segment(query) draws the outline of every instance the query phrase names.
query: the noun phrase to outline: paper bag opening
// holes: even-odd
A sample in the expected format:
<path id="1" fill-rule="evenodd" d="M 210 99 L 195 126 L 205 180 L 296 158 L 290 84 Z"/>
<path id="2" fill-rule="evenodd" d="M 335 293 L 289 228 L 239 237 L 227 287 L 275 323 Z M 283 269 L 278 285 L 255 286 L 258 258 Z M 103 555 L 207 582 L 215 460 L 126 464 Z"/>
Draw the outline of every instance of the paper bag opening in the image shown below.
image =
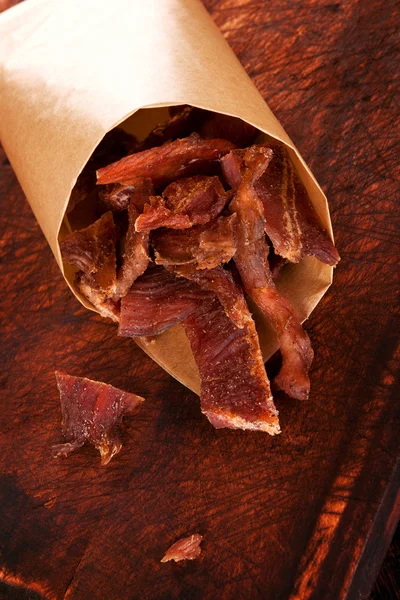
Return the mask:
<path id="1" fill-rule="evenodd" d="M 306 319 L 317 304 L 332 280 L 332 268 L 311 257 L 306 257 L 296 264 L 287 264 L 280 273 L 275 282 L 279 292 L 290 301 L 302 321 Z M 187 337 L 181 324 L 153 338 L 134 338 L 136 343 L 156 362 L 165 370 L 182 383 L 197 393 L 200 391 L 200 378 Z M 139 142 L 145 139 L 152 129 L 168 120 L 169 114 L 167 107 L 141 109 L 120 123 L 118 127 L 135 136 Z M 94 201 L 89 197 L 78 205 L 63 219 L 58 238 L 59 242 L 70 232 L 87 226 L 96 219 Z M 255 321 L 264 360 L 267 361 L 279 347 L 276 336 L 271 326 L 257 306 L 248 299 L 249 305 Z M 303 184 L 308 190 L 315 209 L 322 223 L 327 230 L 331 232 L 329 216 L 310 191 L 308 172 L 291 148 L 285 145 L 299 177 Z M 96 310 L 74 286 L 73 281 L 75 270 L 64 263 L 64 275 L 74 294 L 89 309 Z M 260 131 L 255 143 L 273 142 L 280 141 Z"/>

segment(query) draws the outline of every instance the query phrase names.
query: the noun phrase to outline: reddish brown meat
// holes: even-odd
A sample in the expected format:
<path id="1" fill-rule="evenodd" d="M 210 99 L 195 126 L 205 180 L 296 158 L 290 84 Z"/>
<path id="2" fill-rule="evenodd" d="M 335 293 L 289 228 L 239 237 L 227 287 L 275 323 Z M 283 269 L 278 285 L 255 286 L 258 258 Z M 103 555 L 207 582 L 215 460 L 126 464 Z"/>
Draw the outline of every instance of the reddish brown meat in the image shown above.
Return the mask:
<path id="1" fill-rule="evenodd" d="M 200 175 L 181 179 L 168 185 L 161 197 L 151 198 L 151 206 L 146 206 L 144 214 L 139 217 L 136 226 L 137 231 L 148 231 L 161 227 L 180 229 L 188 228 L 194 225 L 205 224 L 219 215 L 225 207 L 231 196 L 224 189 L 218 177 L 209 177 Z"/>
<path id="2" fill-rule="evenodd" d="M 200 544 L 203 538 L 200 534 L 194 534 L 192 535 L 181 539 L 174 543 L 167 551 L 161 561 L 163 563 L 173 560 L 176 562 L 184 560 L 193 560 L 199 557 L 201 553 Z"/>
<path id="3" fill-rule="evenodd" d="M 263 205 L 265 218 L 265 230 L 272 242 L 276 253 L 292 262 L 297 262 L 306 255 L 314 256 L 324 263 L 334 266 L 341 259 L 327 232 L 321 225 L 305 188 L 301 182 L 285 149 L 282 145 L 272 145 L 273 156 L 267 170 L 255 185 L 255 189 Z"/>
<path id="4" fill-rule="evenodd" d="M 54 457 L 66 456 L 83 445 L 87 441 L 95 446 L 100 452 L 102 465 L 108 464 L 113 456 L 119 452 L 122 446 L 119 435 L 119 428 L 124 415 L 133 412 L 144 399 L 134 394 L 125 392 L 107 384 L 69 375 L 63 372 L 55 372 L 57 383 L 60 394 L 62 417 L 62 431 L 67 443 L 53 446 L 53 453 Z"/>
<path id="5" fill-rule="evenodd" d="M 227 316 L 219 302 L 215 300 L 211 306 L 203 306 L 186 318 L 183 322 L 201 377 L 201 410 L 216 428 L 248 429 L 268 432 L 272 435 L 280 433 L 278 413 L 274 405 L 260 350 L 258 338 L 253 321 L 242 329 L 237 328 Z"/>
<path id="6" fill-rule="evenodd" d="M 268 248 L 264 234 L 265 225 L 263 208 L 254 188 L 254 183 L 262 176 L 272 157 L 272 149 L 254 146 L 247 150 L 245 155 L 246 169 L 237 194 L 231 204 L 231 209 L 238 214 L 238 243 L 235 261 L 246 291 L 263 312 L 274 328 L 279 339 L 282 356 L 282 368 L 275 380 L 275 384 L 289 395 L 299 399 L 308 398 L 310 383 L 307 374 L 313 358 L 313 353 L 308 336 L 302 327 L 293 309 L 287 300 L 280 296 L 275 287 L 268 264 Z"/>
<path id="7" fill-rule="evenodd" d="M 115 296 L 118 298 L 124 297 L 136 279 L 144 273 L 149 263 L 149 233 L 139 233 L 135 231 L 135 222 L 139 215 L 139 211 L 131 201 L 128 210 L 128 217 L 129 221 L 128 228 L 125 238 L 122 245 L 122 264 L 118 271 L 117 278 Z"/>
<path id="8" fill-rule="evenodd" d="M 155 252 L 155 260 L 156 264 L 172 265 L 195 264 L 197 269 L 211 269 L 230 260 L 236 252 L 236 235 L 235 231 L 236 215 L 231 215 L 227 217 L 221 216 L 208 225 L 196 226 L 182 231 L 166 229 L 156 230 L 152 235 L 152 245 Z"/>
<path id="9" fill-rule="evenodd" d="M 118 322 L 119 320 L 119 309 L 118 302 L 110 298 L 103 292 L 90 286 L 86 281 L 82 271 L 76 273 L 74 281 L 77 290 L 94 306 L 101 316 L 112 319 L 113 321 Z"/>
<path id="10" fill-rule="evenodd" d="M 214 292 L 224 309 L 227 315 L 237 327 L 242 328 L 249 324 L 252 320 L 242 289 L 235 281 L 230 271 L 220 266 L 213 269 L 207 269 L 199 270 L 194 265 L 168 266 L 167 268 L 176 275 L 193 281 L 199 285 L 202 289 Z"/>
<path id="11" fill-rule="evenodd" d="M 298 262 L 306 255 L 313 255 L 322 262 L 334 266 L 341 259 L 327 232 L 321 225 L 305 188 L 301 182 L 284 147 L 278 144 L 272 144 L 271 148 L 273 155 L 268 167 L 258 181 L 254 183 L 255 190 L 263 206 L 265 221 L 265 231 L 273 244 L 275 252 L 290 262 Z M 226 182 L 234 189 L 238 189 L 245 169 L 243 150 L 233 150 L 220 161 Z"/>
<path id="12" fill-rule="evenodd" d="M 152 148 L 126 157 L 97 171 L 97 184 L 116 183 L 123 183 L 130 184 L 138 178 L 150 177 L 154 184 L 161 184 L 185 175 L 185 167 L 191 167 L 194 161 L 215 161 L 235 147 L 233 143 L 220 139 L 204 140 L 196 134 L 192 134 L 191 136 L 168 143 L 160 147 Z"/>
<path id="13" fill-rule="evenodd" d="M 227 263 L 236 254 L 236 235 L 237 217 L 235 213 L 227 217 L 220 217 L 209 224 L 199 236 L 199 248 L 196 256 L 198 269 L 212 269 L 223 263 Z"/>
<path id="14" fill-rule="evenodd" d="M 210 302 L 215 296 L 211 293 L 203 290 L 194 283 L 177 278 L 162 267 L 151 267 L 144 275 L 137 279 L 126 296 L 122 299 L 119 329 L 119 335 L 127 337 L 157 335 L 183 320 L 202 303 Z"/>
<path id="15" fill-rule="evenodd" d="M 113 184 L 109 184 L 100 189 L 99 196 L 99 200 L 100 206 L 106 210 L 111 210 L 114 212 L 119 212 L 127 209 L 130 203 L 135 205 L 139 212 L 142 212 L 145 205 L 149 201 L 149 197 L 155 193 L 151 179 L 146 178 L 144 179 L 138 179 L 133 185 Z"/>
<path id="16" fill-rule="evenodd" d="M 222 170 L 225 180 L 231 188 L 237 190 L 242 180 L 242 175 L 244 168 L 244 157 L 246 150 L 233 150 L 224 156 L 221 160 L 221 164 Z"/>
<path id="17" fill-rule="evenodd" d="M 149 203 L 144 206 L 143 214 L 138 219 L 136 225 L 136 230 L 140 232 L 148 232 L 163 227 L 167 227 L 170 229 L 189 229 L 193 224 L 188 214 L 175 213 L 168 207 L 165 199 L 160 196 L 153 196 L 149 198 Z"/>
<path id="18" fill-rule="evenodd" d="M 111 211 L 103 215 L 99 220 L 86 228 L 69 234 L 60 244 L 60 248 L 63 260 L 76 267 L 82 271 L 85 283 L 95 290 L 102 292 L 111 297 L 115 292 L 116 278 L 116 230 Z"/>

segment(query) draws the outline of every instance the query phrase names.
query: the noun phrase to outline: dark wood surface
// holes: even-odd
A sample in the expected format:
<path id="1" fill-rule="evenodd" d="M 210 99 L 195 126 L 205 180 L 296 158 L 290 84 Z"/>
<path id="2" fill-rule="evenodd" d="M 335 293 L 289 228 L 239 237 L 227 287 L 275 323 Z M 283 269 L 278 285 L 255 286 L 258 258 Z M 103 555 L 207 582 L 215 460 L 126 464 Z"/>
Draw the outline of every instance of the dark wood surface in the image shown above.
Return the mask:
<path id="1" fill-rule="evenodd" d="M 318 0 L 297 1 L 209 0 L 205 3 L 258 87 L 301 151 L 328 195 L 337 243 L 342 257 L 333 286 L 306 324 L 317 355 L 312 369 L 312 396 L 306 404 L 278 396 L 283 434 L 276 438 L 245 432 L 215 431 L 200 412 L 198 398 L 168 376 L 127 339 L 118 339 L 114 326 L 82 308 L 65 285 L 3 152 L 0 157 L 1 236 L 0 241 L 1 395 L 0 432 L 0 598 L 104 600 L 155 598 L 214 599 L 367 598 L 399 518 L 399 389 L 398 248 L 399 216 L 398 83 L 396 44 L 399 40 L 398 3 L 393 0 L 375 2 Z M 59 403 L 54 376 L 55 368 L 101 380 L 148 398 L 140 413 L 126 420 L 123 449 L 107 468 L 101 468 L 97 451 L 87 447 L 65 460 L 52 460 L 49 447 L 61 440 Z M 183 565 L 159 564 L 165 550 L 176 538 L 194 532 L 204 534 L 203 553 L 199 561 Z M 373 590 L 373 598 L 396 598 L 395 573 L 399 558 L 397 542 L 388 556 L 386 570 Z"/>

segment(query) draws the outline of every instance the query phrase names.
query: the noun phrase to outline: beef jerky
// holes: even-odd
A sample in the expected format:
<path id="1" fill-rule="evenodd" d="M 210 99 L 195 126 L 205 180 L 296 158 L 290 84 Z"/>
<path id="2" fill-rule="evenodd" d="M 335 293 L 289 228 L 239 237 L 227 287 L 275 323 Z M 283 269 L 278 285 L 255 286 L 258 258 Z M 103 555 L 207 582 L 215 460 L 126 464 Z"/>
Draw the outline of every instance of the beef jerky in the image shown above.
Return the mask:
<path id="1" fill-rule="evenodd" d="M 85 283 L 94 289 L 104 293 L 108 296 L 112 296 L 115 292 L 116 276 L 116 230 L 113 218 L 112 212 L 107 212 L 97 221 L 84 229 L 69 234 L 60 244 L 60 248 L 63 260 L 76 267 L 82 272 Z"/>
<path id="2" fill-rule="evenodd" d="M 149 263 L 149 233 L 139 233 L 135 231 L 135 222 L 139 215 L 139 211 L 132 201 L 128 208 L 128 217 L 129 221 L 127 233 L 121 245 L 122 253 L 122 264 L 118 270 L 117 277 L 115 295 L 118 298 L 124 297 L 136 279 L 144 273 Z"/>
<path id="3" fill-rule="evenodd" d="M 199 237 L 199 248 L 196 255 L 197 264 L 199 269 L 212 269 L 223 263 L 227 263 L 236 254 L 236 233 L 237 215 L 234 213 L 227 217 L 220 217 L 209 224 L 209 226 L 202 231 Z"/>
<path id="4" fill-rule="evenodd" d="M 282 145 L 274 144 L 269 147 L 274 152 L 268 168 L 255 184 L 255 190 L 263 206 L 265 219 L 265 231 L 273 245 L 275 252 L 283 258 L 291 262 L 297 263 L 306 255 L 314 256 L 324 263 L 334 266 L 341 259 L 327 232 L 323 227 L 320 222 L 305 188 L 301 182 L 285 149 Z M 245 168 L 244 159 L 244 151 L 234 150 L 228 154 L 222 159 L 221 164 L 225 180 L 233 189 L 238 189 Z"/>
<path id="5" fill-rule="evenodd" d="M 303 399 L 308 397 L 310 384 L 308 374 L 313 357 L 313 353 L 307 333 L 303 330 L 296 314 L 288 301 L 279 295 L 275 287 L 268 264 L 268 247 L 264 236 L 265 223 L 263 207 L 255 190 L 255 183 L 265 171 L 272 157 L 272 149 L 254 146 L 247 150 L 245 157 L 246 168 L 236 196 L 231 204 L 231 210 L 236 212 L 238 219 L 238 239 L 235 260 L 246 292 L 259 307 L 275 329 L 280 345 L 282 357 L 282 368 L 275 380 L 275 385 L 294 398 Z"/>
<path id="6" fill-rule="evenodd" d="M 292 262 L 298 262 L 306 255 L 313 255 L 322 262 L 332 266 L 336 265 L 340 257 L 327 232 L 321 225 L 305 188 L 301 182 L 284 147 L 276 144 L 272 146 L 273 156 L 268 168 L 263 175 L 255 184 L 255 189 L 263 205 L 265 218 L 265 231 L 272 242 L 276 253 Z"/>
<path id="7" fill-rule="evenodd" d="M 119 322 L 119 306 L 117 301 L 110 298 L 103 292 L 90 286 L 86 281 L 82 271 L 76 273 L 74 281 L 75 286 L 80 293 L 94 306 L 102 317 L 109 318 L 115 322 Z"/>
<path id="8" fill-rule="evenodd" d="M 150 267 L 145 274 L 137 279 L 127 294 L 121 301 L 121 310 L 118 334 L 125 337 L 144 336 L 153 336 L 161 333 L 184 319 L 202 303 L 212 301 L 214 294 L 203 290 L 192 282 L 177 278 L 162 267 Z"/>
<path id="9" fill-rule="evenodd" d="M 149 177 L 155 185 L 163 184 L 185 175 L 185 167 L 192 168 L 194 161 L 215 161 L 235 147 L 232 143 L 222 139 L 204 140 L 196 134 L 192 134 L 191 136 L 171 142 L 159 147 L 153 148 L 128 156 L 97 171 L 97 184 L 118 183 L 130 184 L 139 178 Z"/>
<path id="10" fill-rule="evenodd" d="M 70 375 L 66 373 L 57 371 L 55 374 L 60 395 L 62 415 L 62 429 L 66 442 L 52 447 L 54 457 L 66 456 L 75 450 L 83 446 L 87 440 L 100 451 L 102 465 L 108 464 L 114 455 L 118 453 L 122 447 L 119 432 L 123 416 L 134 411 L 144 398 L 118 389 L 108 384 Z"/>
<path id="11" fill-rule="evenodd" d="M 231 197 L 224 189 L 218 177 L 198 176 L 183 178 L 167 186 L 161 197 L 151 198 L 151 204 L 145 207 L 144 214 L 139 217 L 136 226 L 137 231 L 149 231 L 156 228 L 165 227 L 176 229 L 184 229 L 195 225 L 204 224 L 212 220 L 222 212 Z"/>
<path id="12" fill-rule="evenodd" d="M 171 229 L 189 229 L 193 224 L 188 214 L 175 213 L 168 208 L 166 204 L 166 200 L 160 196 L 152 196 L 144 207 L 143 214 L 139 216 L 136 225 L 136 230 L 139 232 L 148 232 L 163 227 L 167 227 Z"/>
<path id="13" fill-rule="evenodd" d="M 185 230 L 180 230 L 161 229 L 153 232 L 151 240 L 155 255 L 155 263 L 166 265 L 174 265 L 195 264 L 198 269 L 211 269 L 230 260 L 236 252 L 235 229 L 236 218 L 233 214 L 227 217 L 221 216 L 208 225 L 195 226 Z"/>
<path id="14" fill-rule="evenodd" d="M 130 203 L 135 205 L 139 212 L 143 212 L 144 205 L 149 202 L 149 197 L 154 194 L 154 190 L 151 179 L 138 179 L 133 185 L 113 184 L 107 185 L 100 189 L 99 194 L 99 202 L 101 209 L 110 210 L 114 212 L 119 212 L 127 209 Z"/>
<path id="15" fill-rule="evenodd" d="M 236 190 L 238 189 L 242 180 L 242 174 L 245 168 L 244 161 L 244 157 L 246 150 L 233 150 L 224 156 L 221 160 L 221 164 L 223 175 L 226 181 L 230 187 Z"/>
<path id="16" fill-rule="evenodd" d="M 200 545 L 203 538 L 200 534 L 194 534 L 190 536 L 180 539 L 169 548 L 161 561 L 163 563 L 173 560 L 177 562 L 184 560 L 193 560 L 199 557 L 201 553 Z"/>
<path id="17" fill-rule="evenodd" d="M 226 315 L 217 299 L 211 305 L 203 306 L 183 320 L 183 325 L 188 336 L 201 379 L 201 410 L 216 428 L 248 429 L 267 432 L 272 435 L 280 433 L 278 413 L 274 405 L 260 350 L 258 337 L 253 321 L 241 329 L 237 328 Z"/>
<path id="18" fill-rule="evenodd" d="M 184 277 L 196 283 L 203 289 L 214 292 L 224 309 L 227 315 L 237 327 L 242 328 L 249 324 L 252 320 L 242 289 L 239 284 L 235 281 L 230 271 L 220 266 L 212 269 L 207 269 L 199 270 L 193 265 L 184 265 L 180 266 L 171 266 L 166 268 L 180 277 Z"/>

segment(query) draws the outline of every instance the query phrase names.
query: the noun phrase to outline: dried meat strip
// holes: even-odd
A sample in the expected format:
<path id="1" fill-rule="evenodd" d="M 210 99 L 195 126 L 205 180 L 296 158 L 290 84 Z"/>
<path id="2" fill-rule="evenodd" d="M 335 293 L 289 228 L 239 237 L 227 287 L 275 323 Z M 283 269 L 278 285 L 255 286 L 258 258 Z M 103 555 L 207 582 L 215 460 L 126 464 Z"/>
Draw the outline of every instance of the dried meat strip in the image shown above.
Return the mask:
<path id="1" fill-rule="evenodd" d="M 305 188 L 301 182 L 285 149 L 282 145 L 275 144 L 268 146 L 273 153 L 269 166 L 260 178 L 254 185 L 258 196 L 263 205 L 265 221 L 265 231 L 273 244 L 275 252 L 288 261 L 297 263 L 306 255 L 314 256 L 322 262 L 332 266 L 336 265 L 340 258 L 338 253 L 326 230 L 321 225 Z M 222 159 L 221 164 L 225 180 L 233 189 L 238 189 L 245 169 L 243 150 L 234 150 Z"/>
<path id="2" fill-rule="evenodd" d="M 278 414 L 274 404 L 260 350 L 258 336 L 253 323 L 241 329 L 237 328 L 227 316 L 217 299 L 212 305 L 203 306 L 186 318 L 183 322 L 201 377 L 201 409 L 215 428 L 247 429 L 267 432 L 272 435 L 280 433 Z"/>
<path id="3" fill-rule="evenodd" d="M 110 298 L 103 292 L 90 286 L 86 281 L 83 273 L 81 271 L 75 274 L 74 282 L 75 286 L 80 293 L 96 308 L 100 315 L 106 318 L 109 318 L 115 322 L 119 322 L 119 309 L 118 302 Z"/>
<path id="4" fill-rule="evenodd" d="M 246 168 L 236 196 L 231 204 L 231 210 L 235 211 L 238 217 L 238 244 L 235 259 L 243 284 L 247 293 L 263 312 L 274 328 L 279 340 L 282 354 L 282 368 L 275 380 L 275 385 L 294 398 L 303 399 L 308 397 L 310 384 L 308 373 L 313 357 L 313 353 L 308 335 L 303 329 L 293 309 L 287 300 L 280 296 L 275 287 L 268 264 L 268 248 L 264 233 L 264 211 L 255 189 L 255 182 L 262 176 L 272 157 L 272 149 L 254 146 L 247 150 L 245 156 Z"/>
<path id="5" fill-rule="evenodd" d="M 220 216 L 211 223 L 206 225 L 196 226 L 183 230 L 160 229 L 153 232 L 151 239 L 155 255 L 155 262 L 166 266 L 173 265 L 195 264 L 197 269 L 211 269 L 221 264 L 226 263 L 236 254 L 236 215 L 229 216 Z"/>
<path id="6" fill-rule="evenodd" d="M 160 196 L 152 196 L 144 207 L 143 213 L 139 217 L 136 224 L 136 230 L 140 232 L 148 232 L 163 227 L 167 227 L 171 229 L 189 229 L 193 224 L 188 214 L 180 213 L 175 213 L 168 207 L 165 199 Z"/>
<path id="7" fill-rule="evenodd" d="M 151 198 L 151 204 L 145 207 L 144 214 L 140 216 L 136 224 L 137 231 L 149 231 L 156 228 L 165 227 L 176 229 L 184 229 L 195 225 L 204 224 L 212 220 L 220 214 L 232 196 L 226 192 L 217 176 L 211 177 L 198 175 L 181 179 L 167 186 L 161 197 Z"/>
<path id="8" fill-rule="evenodd" d="M 60 393 L 62 416 L 62 431 L 67 443 L 53 446 L 53 453 L 54 457 L 66 456 L 83 445 L 87 441 L 96 447 L 100 452 L 102 465 L 108 464 L 114 455 L 118 453 L 122 446 L 119 434 L 119 429 L 124 415 L 133 412 L 145 399 L 137 395 L 120 390 L 108 384 L 70 375 L 63 372 L 56 372 L 57 385 Z"/>
<path id="9" fill-rule="evenodd" d="M 115 295 L 118 298 L 124 297 L 136 279 L 145 272 L 150 260 L 149 253 L 149 233 L 139 233 L 135 231 L 135 223 L 140 213 L 135 205 L 132 201 L 128 208 L 128 216 L 129 222 L 127 232 L 122 244 L 122 263 L 118 271 L 117 276 Z"/>
<path id="10" fill-rule="evenodd" d="M 200 304 L 212 301 L 214 297 L 212 293 L 203 290 L 192 282 L 177 278 L 162 267 L 150 267 L 144 275 L 138 278 L 127 294 L 121 301 L 121 310 L 118 334 L 125 337 L 146 336 L 151 336 L 159 334 L 186 318 L 190 313 L 197 309 Z"/>
<path id="11" fill-rule="evenodd" d="M 224 178 L 228 185 L 232 188 L 236 190 L 238 189 L 242 180 L 242 174 L 245 168 L 244 161 L 244 157 L 246 150 L 242 150 L 233 150 L 224 156 L 221 160 L 221 166 Z"/>
<path id="12" fill-rule="evenodd" d="M 194 161 L 215 161 L 235 147 L 231 142 L 219 139 L 209 140 L 204 140 L 196 134 L 192 134 L 191 136 L 171 142 L 159 147 L 153 148 L 128 156 L 97 171 L 97 184 L 118 183 L 132 184 L 137 178 L 150 177 L 155 185 L 163 184 L 185 175 L 185 167 L 192 168 Z"/>
<path id="13" fill-rule="evenodd" d="M 112 296 L 115 292 L 116 278 L 116 229 L 111 211 L 106 213 L 97 221 L 84 229 L 69 234 L 60 244 L 60 248 L 63 260 L 76 267 L 82 271 L 85 283 L 94 289 L 104 293 L 108 296 Z"/>
<path id="14" fill-rule="evenodd" d="M 127 209 L 130 204 L 134 204 L 141 214 L 145 205 L 149 202 L 149 198 L 154 195 L 154 188 L 151 179 L 145 178 L 139 179 L 132 185 L 112 184 L 107 185 L 100 189 L 99 196 L 99 203 L 101 208 L 115 212 L 119 212 Z"/>
<path id="15" fill-rule="evenodd" d="M 193 534 L 193 535 L 180 539 L 169 548 L 161 561 L 163 563 L 173 560 L 177 562 L 184 560 L 193 560 L 199 557 L 201 553 L 200 545 L 203 538 L 200 534 Z"/>
<path id="16" fill-rule="evenodd" d="M 280 145 L 272 145 L 273 156 L 268 168 L 263 175 L 255 184 L 255 189 L 264 207 L 265 223 L 265 231 L 272 242 L 276 253 L 292 262 L 297 262 L 307 255 L 315 256 L 322 262 L 332 266 L 336 265 L 340 259 L 339 255 L 327 232 L 321 225 L 305 188 L 301 182 L 289 157 L 284 147 Z"/>
<path id="17" fill-rule="evenodd" d="M 214 292 L 224 309 L 227 315 L 237 327 L 241 329 L 252 322 L 252 318 L 250 313 L 241 287 L 234 279 L 231 272 L 221 266 L 210 269 L 197 270 L 194 265 L 184 265 L 180 266 L 171 266 L 166 268 L 179 277 L 184 277 L 196 283 L 203 289 Z"/>

